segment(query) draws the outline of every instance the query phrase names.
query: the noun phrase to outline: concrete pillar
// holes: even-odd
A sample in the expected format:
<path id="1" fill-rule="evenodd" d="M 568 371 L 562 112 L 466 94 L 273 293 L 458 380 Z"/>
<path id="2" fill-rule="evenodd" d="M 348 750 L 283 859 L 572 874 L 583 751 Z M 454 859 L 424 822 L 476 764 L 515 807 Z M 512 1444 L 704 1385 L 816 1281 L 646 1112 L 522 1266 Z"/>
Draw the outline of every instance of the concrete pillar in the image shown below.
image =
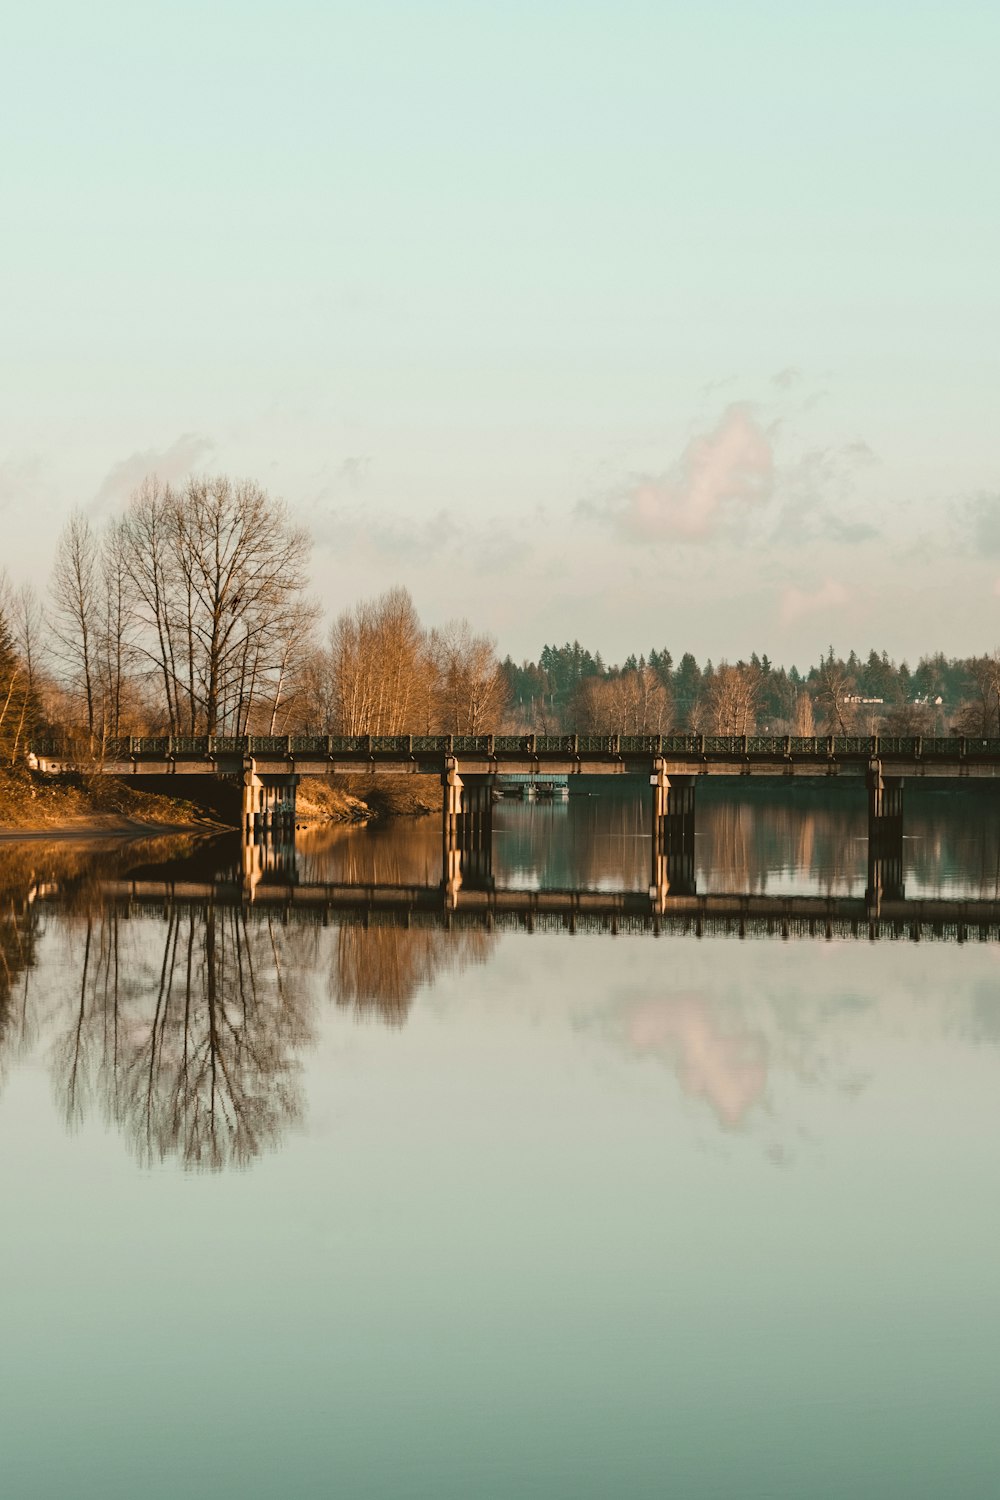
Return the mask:
<path id="1" fill-rule="evenodd" d="M 244 843 L 253 841 L 255 835 L 259 830 L 258 820 L 260 808 L 259 800 L 261 789 L 261 784 L 256 774 L 256 765 L 252 757 L 244 760 L 243 776 L 241 836 Z"/>
<path id="2" fill-rule="evenodd" d="M 442 777 L 443 795 L 443 817 L 446 830 L 457 828 L 462 809 L 462 795 L 464 784 L 458 772 L 457 761 L 449 758 L 446 762 Z"/>
<path id="3" fill-rule="evenodd" d="M 866 898 L 870 913 L 877 919 L 883 896 L 898 900 L 904 895 L 903 866 L 903 778 L 885 776 L 881 761 L 873 760 L 869 766 L 866 780 L 868 799 L 868 885 Z"/>
<path id="4" fill-rule="evenodd" d="M 651 894 L 657 902 L 662 903 L 667 893 L 691 895 L 695 893 L 694 842 L 695 798 L 696 778 L 688 775 L 668 777 L 663 761 L 655 761 L 650 781 L 652 792 L 652 852 L 653 856 Z"/>
<path id="5" fill-rule="evenodd" d="M 447 762 L 442 778 L 443 792 L 443 884 L 447 904 L 452 910 L 457 903 L 459 889 L 464 884 L 471 884 L 480 889 L 492 887 L 492 779 L 484 777 L 473 781 L 460 777 L 456 761 Z"/>
<path id="6" fill-rule="evenodd" d="M 461 842 L 464 849 L 481 850 L 489 848 L 492 838 L 493 791 L 491 781 L 485 778 L 476 781 L 465 780 L 461 796 L 460 823 Z"/>

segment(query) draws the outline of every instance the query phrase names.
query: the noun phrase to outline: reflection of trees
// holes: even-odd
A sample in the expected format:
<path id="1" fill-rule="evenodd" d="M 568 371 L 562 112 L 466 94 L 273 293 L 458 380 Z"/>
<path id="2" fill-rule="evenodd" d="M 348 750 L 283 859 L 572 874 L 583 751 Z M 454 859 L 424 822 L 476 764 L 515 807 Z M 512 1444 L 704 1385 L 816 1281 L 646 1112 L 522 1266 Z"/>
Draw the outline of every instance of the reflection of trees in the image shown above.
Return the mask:
<path id="1" fill-rule="evenodd" d="M 311 830 L 298 838 L 296 849 L 299 882 L 304 884 L 330 882 L 435 886 L 441 878 L 442 856 L 442 833 L 439 819 L 403 819 L 365 828 L 363 833 L 344 825 Z"/>
<path id="2" fill-rule="evenodd" d="M 460 971 L 471 964 L 486 963 L 496 943 L 495 935 L 485 932 L 342 924 L 339 929 L 331 967 L 331 990 L 339 1006 L 352 1008 L 359 1017 L 374 1016 L 391 1026 L 403 1026 L 413 999 L 420 986 L 429 986 L 440 971 L 450 969 Z"/>
<path id="3" fill-rule="evenodd" d="M 26 1010 L 28 975 L 34 965 L 38 926 L 38 912 L 33 905 L 0 896 L 0 1077 L 9 1050 L 15 1046 L 14 1035 L 24 1033 L 27 1021 Z"/>
<path id="4" fill-rule="evenodd" d="M 770 877 L 792 871 L 799 877 L 808 876 L 824 891 L 845 891 L 865 880 L 867 816 L 862 794 L 848 789 L 829 794 L 803 791 L 791 799 L 780 794 L 760 795 L 743 800 L 703 801 L 696 814 L 699 837 L 696 852 L 699 879 L 712 888 L 733 892 L 764 891 Z"/>
<path id="5" fill-rule="evenodd" d="M 303 1110 L 296 1053 L 309 1036 L 301 985 L 293 983 L 292 933 L 270 919 L 249 925 L 241 908 L 169 906 L 159 943 L 150 943 L 151 924 L 132 924 L 113 905 L 86 917 L 73 1013 L 57 1051 L 57 1080 L 68 1120 L 82 1120 L 92 1096 L 98 1097 L 109 1120 L 124 1131 L 139 1159 L 146 1164 L 178 1154 L 187 1165 L 219 1168 L 229 1164 L 244 1165 L 277 1141 Z"/>

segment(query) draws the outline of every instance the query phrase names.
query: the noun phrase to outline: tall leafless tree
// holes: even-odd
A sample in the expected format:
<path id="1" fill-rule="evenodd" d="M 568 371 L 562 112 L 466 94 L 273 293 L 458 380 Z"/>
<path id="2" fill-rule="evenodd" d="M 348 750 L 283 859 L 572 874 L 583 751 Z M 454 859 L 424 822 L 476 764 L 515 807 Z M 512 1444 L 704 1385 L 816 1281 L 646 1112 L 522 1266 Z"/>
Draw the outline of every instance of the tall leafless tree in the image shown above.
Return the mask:
<path id="1" fill-rule="evenodd" d="M 495 641 L 491 637 L 475 633 L 466 619 L 448 624 L 442 631 L 432 633 L 430 646 L 436 674 L 436 694 L 440 727 L 444 733 L 475 735 L 489 732 L 499 726 L 506 700 L 506 683 L 496 653 Z"/>
<path id="2" fill-rule="evenodd" d="M 98 541 L 87 519 L 78 511 L 73 513 L 59 537 L 52 579 L 52 630 L 71 688 L 80 693 L 85 704 L 87 728 L 92 738 L 95 732 L 97 669 L 97 642 L 100 614 L 99 602 L 100 570 Z"/>
<path id="3" fill-rule="evenodd" d="M 141 630 L 135 645 L 162 685 L 169 726 L 173 732 L 240 732 L 276 724 L 282 712 L 298 656 L 306 653 L 313 612 L 302 600 L 310 542 L 304 531 L 291 524 L 286 508 L 251 481 L 234 481 L 224 477 L 191 480 L 182 492 L 149 479 L 134 495 L 124 522 L 123 555 L 133 587 Z"/>

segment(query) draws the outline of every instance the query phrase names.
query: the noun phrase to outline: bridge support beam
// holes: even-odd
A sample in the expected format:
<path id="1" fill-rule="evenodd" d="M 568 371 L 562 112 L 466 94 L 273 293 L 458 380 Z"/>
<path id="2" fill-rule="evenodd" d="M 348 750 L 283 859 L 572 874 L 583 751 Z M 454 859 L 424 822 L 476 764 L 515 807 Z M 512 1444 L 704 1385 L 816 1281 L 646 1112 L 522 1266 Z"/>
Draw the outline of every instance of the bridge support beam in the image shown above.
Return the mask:
<path id="1" fill-rule="evenodd" d="M 871 916 L 878 917 L 883 897 L 890 899 L 902 899 L 904 894 L 903 867 L 903 778 L 885 776 L 881 761 L 873 760 L 869 766 L 866 779 L 868 798 L 868 880 L 866 900 Z"/>
<path id="2" fill-rule="evenodd" d="M 651 896 L 659 906 L 669 895 L 694 895 L 696 890 L 694 858 L 695 799 L 696 777 L 687 775 L 667 777 L 663 761 L 656 761 L 650 780 L 652 791 L 652 863 Z"/>

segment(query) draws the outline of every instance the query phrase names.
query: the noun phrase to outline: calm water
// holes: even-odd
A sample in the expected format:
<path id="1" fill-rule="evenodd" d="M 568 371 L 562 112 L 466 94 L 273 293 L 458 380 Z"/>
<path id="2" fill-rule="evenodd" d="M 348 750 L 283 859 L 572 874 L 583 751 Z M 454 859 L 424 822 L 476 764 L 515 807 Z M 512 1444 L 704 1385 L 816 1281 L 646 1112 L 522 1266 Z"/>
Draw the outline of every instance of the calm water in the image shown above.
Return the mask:
<path id="1" fill-rule="evenodd" d="M 0 845 L 0 1488 L 5 1497 L 532 1497 L 987 1497 L 1000 1493 L 1000 1271 L 1000 944 L 528 932 L 448 925 L 430 913 L 410 924 L 228 900 L 239 849 L 167 841 L 122 851 Z M 701 798 L 695 858 L 698 891 L 864 894 L 867 850 L 861 798 L 799 790 L 741 805 L 720 794 Z M 643 799 L 603 798 L 497 809 L 490 879 L 506 889 L 647 890 L 651 849 Z M 988 796 L 907 796 L 906 895 L 1000 896 L 1000 804 Z M 432 888 L 441 880 L 441 835 L 433 822 L 307 836 L 263 883 L 356 882 Z M 137 880 L 130 902 L 108 885 Z"/>

